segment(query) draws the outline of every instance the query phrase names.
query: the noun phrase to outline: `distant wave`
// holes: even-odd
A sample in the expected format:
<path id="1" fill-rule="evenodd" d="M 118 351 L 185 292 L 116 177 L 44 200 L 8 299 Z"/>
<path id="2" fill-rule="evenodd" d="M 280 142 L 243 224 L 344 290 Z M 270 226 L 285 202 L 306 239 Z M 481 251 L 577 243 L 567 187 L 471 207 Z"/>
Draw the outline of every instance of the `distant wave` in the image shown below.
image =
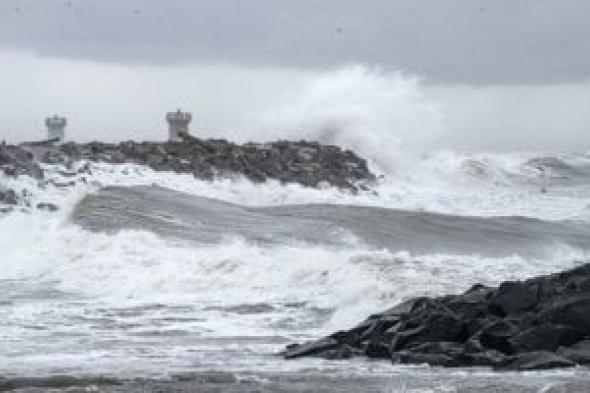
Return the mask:
<path id="1" fill-rule="evenodd" d="M 291 239 L 318 244 L 341 244 L 353 238 L 369 246 L 397 251 L 402 250 L 423 253 L 455 253 L 491 256 L 522 255 L 538 255 L 552 245 L 563 244 L 582 249 L 590 249 L 590 224 L 567 221 L 547 221 L 523 217 L 474 217 L 363 206 L 318 204 L 284 205 L 269 207 L 248 207 L 182 193 L 159 187 L 141 186 L 137 187 L 108 187 L 84 198 L 73 212 L 74 221 L 90 229 L 109 232 L 126 229 L 149 230 L 163 236 L 195 240 L 202 243 L 218 242 L 227 236 L 239 236 L 252 241 L 279 243 Z"/>

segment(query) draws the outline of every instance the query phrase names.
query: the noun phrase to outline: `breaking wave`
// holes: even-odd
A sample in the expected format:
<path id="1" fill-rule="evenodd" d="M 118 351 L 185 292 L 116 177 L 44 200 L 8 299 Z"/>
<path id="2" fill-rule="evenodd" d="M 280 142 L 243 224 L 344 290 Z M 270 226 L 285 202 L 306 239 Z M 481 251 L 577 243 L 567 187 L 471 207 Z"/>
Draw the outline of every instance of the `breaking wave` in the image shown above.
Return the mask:
<path id="1" fill-rule="evenodd" d="M 221 180 L 211 183 L 172 173 L 156 173 L 140 166 L 92 164 L 92 174 L 63 178 L 59 167 L 47 167 L 48 180 L 41 188 L 28 178 L 2 180 L 16 190 L 27 189 L 32 203 L 47 201 L 60 205 L 58 213 L 34 212 L 23 205 L 0 219 L 0 248 L 3 252 L 0 285 L 5 296 L 0 308 L 3 329 L 10 332 L 3 344 L 6 351 L 0 355 L 0 368 L 8 372 L 55 373 L 54 357 L 62 359 L 57 371 L 158 374 L 185 369 L 250 369 L 254 363 L 261 369 L 324 367 L 312 360 L 285 365 L 270 356 L 289 342 L 305 340 L 353 323 L 371 313 L 411 296 L 460 292 L 477 281 L 489 284 L 567 268 L 587 258 L 589 233 L 584 179 L 587 161 L 584 157 L 560 157 L 559 161 L 529 157 L 469 157 L 439 155 L 419 162 L 413 174 L 392 174 L 377 185 L 375 191 L 355 195 L 329 188 L 318 190 L 269 182 L 258 186 L 243 180 Z M 551 171 L 566 175 L 540 193 L 538 173 Z M 366 372 L 366 366 L 353 363 L 356 372 Z M 74 183 L 69 188 L 60 186 L 66 181 Z"/>

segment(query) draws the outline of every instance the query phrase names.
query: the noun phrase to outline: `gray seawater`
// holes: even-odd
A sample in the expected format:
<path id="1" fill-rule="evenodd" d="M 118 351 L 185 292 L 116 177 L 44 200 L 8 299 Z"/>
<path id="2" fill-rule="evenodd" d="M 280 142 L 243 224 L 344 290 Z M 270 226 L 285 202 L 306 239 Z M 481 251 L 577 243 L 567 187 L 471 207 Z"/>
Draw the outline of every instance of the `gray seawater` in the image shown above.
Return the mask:
<path id="1" fill-rule="evenodd" d="M 73 214 L 73 221 L 90 230 L 111 232 L 126 229 L 146 229 L 164 237 L 188 239 L 200 243 L 220 242 L 227 235 L 238 235 L 248 240 L 266 244 L 278 244 L 296 240 L 312 244 L 340 245 L 348 233 L 372 247 L 423 253 L 476 253 L 480 255 L 499 257 L 514 254 L 538 256 L 554 244 L 565 244 L 585 250 L 590 248 L 590 224 L 573 221 L 547 221 L 524 217 L 472 217 L 361 206 L 333 205 L 285 205 L 269 207 L 247 207 L 202 197 L 198 197 L 155 186 L 135 187 L 106 187 L 96 194 L 88 196 L 80 202 Z"/>
<path id="2" fill-rule="evenodd" d="M 398 366 L 361 359 L 330 361 L 315 359 L 285 361 L 277 354 L 287 343 L 315 338 L 341 324 L 357 322 L 373 311 L 412 295 L 458 292 L 477 282 L 493 283 L 505 278 L 522 278 L 575 265 L 576 259 L 555 260 L 555 249 L 575 250 L 571 255 L 583 255 L 590 250 L 590 225 L 580 221 L 551 221 L 522 217 L 474 217 L 363 206 L 315 204 L 250 207 L 187 194 L 156 186 L 106 187 L 83 198 L 73 210 L 65 228 L 57 228 L 77 237 L 62 251 L 70 260 L 25 280 L 0 280 L 0 289 L 5 296 L 0 308 L 1 345 L 0 364 L 6 375 L 5 386 L 20 386 L 22 391 L 46 391 L 51 384 L 59 391 L 141 392 L 145 391 L 262 392 L 336 391 L 351 392 L 582 392 L 590 390 L 590 374 L 586 368 L 528 373 L 494 373 L 489 370 L 442 369 L 423 366 Z M 104 384 L 87 376 L 105 375 L 115 379 L 116 385 Z M 46 378 L 57 373 L 71 376 L 63 380 Z"/>
<path id="3" fill-rule="evenodd" d="M 86 230 L 112 233 L 128 229 L 147 230 L 169 239 L 181 239 L 203 245 L 222 242 L 229 236 L 237 235 L 249 242 L 271 247 L 295 241 L 313 246 L 344 247 L 359 243 L 377 249 L 383 248 L 392 252 L 404 250 L 420 254 L 446 253 L 451 255 L 476 254 L 483 257 L 498 258 L 514 255 L 530 258 L 541 258 L 551 247 L 567 245 L 584 251 L 590 247 L 590 224 L 573 221 L 547 221 L 523 217 L 471 217 L 371 207 L 338 205 L 288 205 L 269 207 L 247 207 L 181 193 L 158 187 L 108 187 L 80 201 L 71 219 Z M 287 372 L 281 372 L 283 360 L 270 351 L 247 367 L 248 359 L 242 359 L 242 369 L 236 374 L 215 374 L 212 383 L 206 372 L 189 375 L 186 381 L 174 376 L 169 382 L 143 381 L 129 384 L 124 390 L 142 389 L 159 383 L 179 389 L 192 389 L 196 386 L 203 390 L 220 391 L 359 391 L 392 392 L 421 391 L 430 392 L 478 391 L 485 392 L 512 391 L 550 392 L 586 391 L 590 384 L 590 377 L 585 369 L 515 374 L 495 374 L 485 370 L 448 370 L 423 367 L 394 367 L 382 362 L 375 364 L 362 360 L 353 361 L 352 366 L 342 362 L 315 361 Z M 333 310 L 306 308 L 304 304 L 282 305 L 267 303 L 250 304 L 245 298 L 244 305 L 222 308 L 224 312 L 241 316 L 270 314 L 300 307 L 305 315 L 294 313 L 295 318 L 304 318 L 306 322 L 277 324 L 274 336 L 259 337 L 264 344 L 276 342 L 276 349 L 298 334 L 294 330 L 307 324 L 316 325 L 323 324 Z M 234 351 L 240 352 L 240 345 L 248 346 L 253 337 L 233 337 Z M 216 367 L 223 371 L 223 357 L 241 357 L 224 348 L 218 355 L 222 360 Z M 273 371 L 263 370 L 268 362 L 274 363 Z M 395 270 L 382 273 L 395 275 Z M 181 340 L 195 339 L 189 335 Z"/>

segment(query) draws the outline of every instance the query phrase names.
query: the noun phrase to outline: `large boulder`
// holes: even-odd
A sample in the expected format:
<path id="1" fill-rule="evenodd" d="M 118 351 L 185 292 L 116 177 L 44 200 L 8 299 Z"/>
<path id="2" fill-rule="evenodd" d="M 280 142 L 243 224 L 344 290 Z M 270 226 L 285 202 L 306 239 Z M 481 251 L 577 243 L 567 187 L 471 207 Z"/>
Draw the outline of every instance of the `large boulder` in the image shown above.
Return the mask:
<path id="1" fill-rule="evenodd" d="M 561 347 L 555 352 L 559 355 L 575 363 L 582 365 L 586 365 L 590 364 L 590 339 L 586 339 L 568 347 Z"/>
<path id="2" fill-rule="evenodd" d="M 534 352 L 526 352 L 507 359 L 501 364 L 495 367 L 495 369 L 505 371 L 521 371 L 542 370 L 554 368 L 561 368 L 574 367 L 576 364 L 570 360 L 549 351 L 536 351 Z"/>
<path id="3" fill-rule="evenodd" d="M 549 309 L 540 316 L 540 320 L 547 320 L 553 323 L 564 324 L 574 328 L 586 334 L 590 335 L 590 297 L 585 295 L 552 304 Z"/>
<path id="4" fill-rule="evenodd" d="M 544 350 L 549 351 L 555 351 L 561 346 L 571 346 L 584 338 L 584 333 L 576 329 L 569 326 L 557 324 L 558 325 L 547 324 L 538 326 L 534 326 L 518 333 L 510 339 L 510 344 L 515 352 L 540 351 Z"/>
<path id="5" fill-rule="evenodd" d="M 516 282 L 506 282 L 501 284 L 496 292 L 491 299 L 490 306 L 502 316 L 514 313 L 518 313 L 529 309 L 536 305 L 537 301 L 537 297 L 535 293 L 528 288 L 524 283 Z"/>
<path id="6" fill-rule="evenodd" d="M 9 205 L 16 205 L 18 202 L 18 197 L 15 191 L 11 189 L 7 189 L 3 191 L 1 189 L 0 192 L 0 203 L 6 204 Z"/>

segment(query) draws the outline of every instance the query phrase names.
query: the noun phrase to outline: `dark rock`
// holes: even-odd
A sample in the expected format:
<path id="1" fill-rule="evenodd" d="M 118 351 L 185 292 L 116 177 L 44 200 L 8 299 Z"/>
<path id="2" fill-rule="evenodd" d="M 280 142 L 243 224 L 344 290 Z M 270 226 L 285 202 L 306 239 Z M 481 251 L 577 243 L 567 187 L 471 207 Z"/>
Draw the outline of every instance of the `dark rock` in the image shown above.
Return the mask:
<path id="1" fill-rule="evenodd" d="M 439 313 L 433 313 L 424 318 L 420 318 L 420 324 L 416 327 L 399 331 L 393 339 L 391 346 L 392 351 L 394 351 L 406 348 L 411 343 L 419 343 L 445 341 L 462 341 L 465 330 L 465 325 L 458 319 L 452 315 Z M 410 327 L 417 323 L 411 320 Z"/>
<path id="2" fill-rule="evenodd" d="M 324 339 L 313 342 L 301 344 L 295 344 L 287 347 L 285 351 L 283 352 L 283 356 L 288 359 L 293 358 L 312 355 L 320 355 L 326 352 L 326 351 L 335 349 L 340 346 L 337 340 L 332 338 L 324 338 Z"/>
<path id="3" fill-rule="evenodd" d="M 497 291 L 491 299 L 491 307 L 498 311 L 502 316 L 530 309 L 537 303 L 537 296 L 522 283 L 516 282 L 506 282 L 501 284 Z"/>
<path id="4" fill-rule="evenodd" d="M 386 359 L 391 358 L 391 345 L 387 343 L 378 341 L 367 341 L 361 344 L 361 350 L 367 357 L 372 358 L 381 358 Z"/>
<path id="5" fill-rule="evenodd" d="M 413 298 L 405 301 L 397 305 L 390 308 L 382 313 L 375 314 L 369 318 L 375 319 L 385 317 L 398 316 L 402 316 L 411 313 L 415 306 L 429 299 L 425 297 L 419 297 L 417 298 Z"/>
<path id="6" fill-rule="evenodd" d="M 486 300 L 493 294 L 493 289 L 482 285 L 475 285 L 466 292 L 463 296 L 457 297 L 451 297 L 447 303 L 448 308 L 455 313 L 471 320 L 486 314 L 488 306 Z"/>
<path id="7" fill-rule="evenodd" d="M 453 358 L 455 358 L 461 354 L 465 352 L 465 348 L 463 344 L 454 342 L 441 341 L 437 342 L 415 343 L 408 346 L 407 350 L 414 353 L 429 354 L 444 354 Z"/>
<path id="8" fill-rule="evenodd" d="M 513 353 L 513 349 L 509 339 L 519 332 L 519 328 L 512 322 L 504 320 L 500 320 L 488 324 L 470 338 L 469 343 L 473 348 L 483 349 L 485 350 L 489 349 L 496 350 L 507 355 Z"/>
<path id="9" fill-rule="evenodd" d="M 18 203 L 18 199 L 17 195 L 15 191 L 11 189 L 8 189 L 4 191 L 0 191 L 0 203 L 2 203 L 10 205 L 15 205 Z"/>
<path id="10" fill-rule="evenodd" d="M 66 188 L 74 186 L 76 183 L 75 179 L 67 182 L 59 182 L 52 179 L 51 178 L 50 183 L 53 185 L 58 188 Z"/>
<path id="11" fill-rule="evenodd" d="M 454 358 L 448 355 L 440 353 L 417 353 L 410 351 L 401 351 L 393 354 L 392 359 L 392 363 L 419 364 L 427 364 L 433 366 L 456 367 L 460 365 Z"/>
<path id="12" fill-rule="evenodd" d="M 0 148 L 0 165 L 7 176 L 16 177 L 20 175 L 25 175 L 33 177 L 34 179 L 41 180 L 44 178 L 44 173 L 40 166 L 34 161 L 34 155 L 29 151 L 27 147 L 7 145 L 2 145 Z"/>
<path id="13" fill-rule="evenodd" d="M 49 164 L 63 164 L 67 162 L 68 160 L 67 156 L 63 153 L 59 151 L 51 150 L 46 150 L 42 155 L 40 161 Z"/>
<path id="14" fill-rule="evenodd" d="M 541 370 L 555 368 L 575 367 L 575 363 L 565 358 L 548 351 L 538 351 L 534 352 L 526 352 L 509 358 L 503 363 L 495 367 L 496 370 L 509 371 L 520 371 Z"/>
<path id="15" fill-rule="evenodd" d="M 328 349 L 321 352 L 320 357 L 330 360 L 338 360 L 347 359 L 353 357 L 354 355 L 358 355 L 362 353 L 361 351 L 348 345 L 340 345 L 333 349 Z"/>
<path id="16" fill-rule="evenodd" d="M 44 178 L 44 172 L 41 168 L 37 163 L 28 163 L 23 165 L 23 174 L 27 175 L 37 180 L 43 180 Z"/>
<path id="17" fill-rule="evenodd" d="M 586 339 L 575 344 L 570 347 L 561 347 L 555 352 L 559 355 L 575 363 L 582 365 L 586 365 L 590 364 L 590 339 Z"/>
<path id="18" fill-rule="evenodd" d="M 0 391 L 4 391 L 21 390 L 29 388 L 37 388 L 52 389 L 58 389 L 74 387 L 87 387 L 90 389 L 97 386 L 112 385 L 118 385 L 122 383 L 117 380 L 106 377 L 76 377 L 65 375 L 54 375 L 46 377 L 26 377 L 4 378 L 0 378 Z"/>
<path id="19" fill-rule="evenodd" d="M 42 202 L 41 202 L 37 204 L 36 207 L 38 210 L 42 210 L 52 212 L 59 210 L 58 206 L 52 203 Z"/>
<path id="20" fill-rule="evenodd" d="M 490 366 L 498 370 L 532 370 L 559 367 L 570 367 L 576 364 L 590 364 L 590 263 L 556 274 L 533 278 L 522 282 L 504 282 L 496 289 L 478 285 L 459 295 L 450 295 L 432 299 L 423 297 L 412 299 L 380 313 L 371 315 L 366 321 L 349 330 L 343 330 L 329 337 L 329 341 L 320 340 L 316 344 L 320 346 L 320 351 L 314 350 L 314 343 L 305 343 L 307 350 L 298 352 L 299 356 L 316 355 L 326 356 L 321 349 L 327 345 L 329 352 L 346 345 L 370 358 L 388 358 L 397 363 L 427 363 L 431 365 L 451 367 Z"/>
<path id="21" fill-rule="evenodd" d="M 73 172 L 62 171 L 58 171 L 59 174 L 64 177 L 73 177 L 77 176 L 77 173 Z"/>
<path id="22" fill-rule="evenodd" d="M 545 350 L 550 351 L 554 351 L 561 346 L 571 346 L 584 338 L 584 334 L 580 331 L 569 326 L 559 325 L 555 325 L 545 324 L 547 325 L 535 326 L 519 333 L 510 339 L 510 344 L 517 352 L 538 351 Z"/>
<path id="23" fill-rule="evenodd" d="M 486 366 L 493 367 L 498 366 L 506 362 L 507 356 L 501 352 L 491 349 L 493 350 L 485 350 L 477 352 L 465 352 L 461 354 L 457 357 L 461 366 Z"/>
<path id="24" fill-rule="evenodd" d="M 540 319 L 544 320 L 548 320 L 554 323 L 558 323 L 567 325 L 579 330 L 590 336 L 590 297 L 580 297 L 572 300 L 567 300 L 550 305 L 552 306 L 546 312 L 541 315 Z"/>
<path id="25" fill-rule="evenodd" d="M 372 322 L 366 329 L 365 328 L 359 338 L 360 341 L 369 341 L 373 342 L 377 340 L 383 340 L 383 336 L 387 336 L 389 333 L 389 339 L 393 338 L 393 332 L 390 331 L 390 329 L 398 324 L 399 319 L 394 317 L 380 319 Z"/>

